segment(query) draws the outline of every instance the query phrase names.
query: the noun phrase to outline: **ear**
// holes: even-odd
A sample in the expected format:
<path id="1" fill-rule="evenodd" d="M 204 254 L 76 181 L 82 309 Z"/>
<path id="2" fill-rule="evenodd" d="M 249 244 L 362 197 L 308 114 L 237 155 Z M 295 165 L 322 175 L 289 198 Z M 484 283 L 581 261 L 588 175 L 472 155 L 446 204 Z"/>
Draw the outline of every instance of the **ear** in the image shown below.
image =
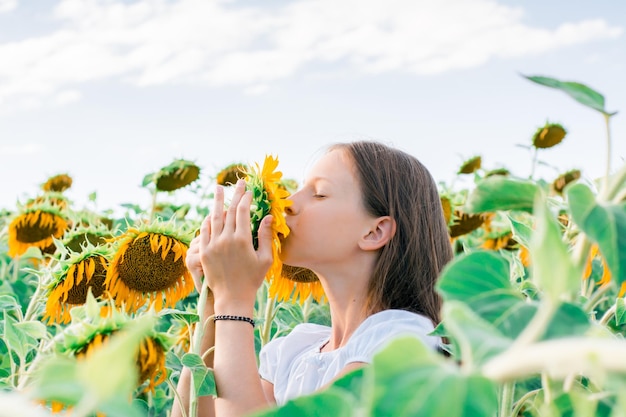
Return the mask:
<path id="1" fill-rule="evenodd" d="M 390 239 L 395 235 L 396 229 L 396 221 L 389 216 L 382 216 L 375 219 L 366 233 L 359 242 L 359 246 L 362 250 L 371 251 L 379 249 L 389 242 Z"/>

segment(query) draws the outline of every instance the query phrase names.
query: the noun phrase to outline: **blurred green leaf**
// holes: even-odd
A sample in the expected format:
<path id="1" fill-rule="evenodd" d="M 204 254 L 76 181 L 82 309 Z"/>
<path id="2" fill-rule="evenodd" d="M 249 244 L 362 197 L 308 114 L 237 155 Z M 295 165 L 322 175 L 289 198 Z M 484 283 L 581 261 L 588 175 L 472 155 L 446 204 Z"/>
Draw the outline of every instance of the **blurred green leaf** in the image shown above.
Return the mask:
<path id="1" fill-rule="evenodd" d="M 11 310 L 18 309 L 21 307 L 15 298 L 16 297 L 6 294 L 2 294 L 4 295 L 0 295 L 0 310 Z"/>
<path id="2" fill-rule="evenodd" d="M 335 417 L 350 417 L 354 416 L 349 397 L 343 392 L 330 389 L 310 395 L 299 397 L 289 401 L 281 407 L 269 409 L 252 415 L 251 417 L 324 417 L 331 415 Z"/>
<path id="3" fill-rule="evenodd" d="M 478 365 L 483 363 L 488 359 L 500 353 L 509 347 L 512 343 L 512 339 L 505 336 L 491 323 L 487 322 L 477 315 L 465 304 L 458 301 L 449 301 L 443 304 L 443 319 L 445 326 L 451 337 L 452 342 L 456 344 L 457 348 L 461 355 L 460 360 L 467 365 L 471 364 Z"/>
<path id="4" fill-rule="evenodd" d="M 374 394 L 372 400 L 372 407 L 369 415 L 380 417 L 446 417 L 453 416 L 492 417 L 496 416 L 498 402 L 497 397 L 497 388 L 493 382 L 479 375 L 463 372 L 454 363 L 447 363 L 441 355 L 435 352 L 415 337 L 397 338 L 388 347 L 375 356 L 372 365 L 374 373 Z"/>
<path id="5" fill-rule="evenodd" d="M 518 221 L 509 215 L 506 215 L 511 225 L 512 230 L 513 234 L 513 238 L 522 245 L 527 248 L 529 247 L 532 234 L 532 228 L 526 224 Z"/>
<path id="6" fill-rule="evenodd" d="M 615 314 L 616 326 L 620 326 L 625 323 L 626 323 L 626 308 L 624 298 L 621 297 L 616 299 L 616 312 Z"/>
<path id="7" fill-rule="evenodd" d="M 445 301 L 455 300 L 462 301 L 467 304 L 480 316 L 489 322 L 493 322 L 504 315 L 504 312 L 522 300 L 521 294 L 513 288 L 509 280 L 509 265 L 503 257 L 492 251 L 475 251 L 455 257 L 444 269 L 436 285 L 437 290 L 441 293 Z"/>
<path id="8" fill-rule="evenodd" d="M 560 302 L 563 298 L 572 299 L 574 293 L 578 290 L 582 276 L 582 269 L 575 267 L 569 253 L 569 248 L 563 241 L 557 221 L 548 208 L 544 199 L 538 197 L 534 212 L 537 219 L 536 227 L 531 240 L 530 252 L 532 260 L 532 277 L 544 294 L 554 301 Z"/>
<path id="9" fill-rule="evenodd" d="M 585 184 L 576 183 L 567 188 L 566 192 L 573 220 L 593 242 L 597 243 L 601 253 L 606 261 L 614 280 L 619 284 L 626 281 L 626 205 L 622 203 L 618 205 L 608 204 L 598 204 L 592 192 Z"/>
<path id="10" fill-rule="evenodd" d="M 535 196 L 539 188 L 535 183 L 528 181 L 522 181 L 499 176 L 488 177 L 479 182 L 469 195 L 464 210 L 470 213 L 493 212 L 499 210 L 518 210 L 532 212 Z"/>
<path id="11" fill-rule="evenodd" d="M 531 76 L 521 75 L 529 80 L 541 85 L 557 89 L 562 91 L 580 103 L 609 116 L 616 114 L 616 112 L 610 113 L 605 110 L 605 99 L 603 95 L 589 87 L 583 84 L 575 82 L 565 82 L 553 78 L 541 76 Z"/>

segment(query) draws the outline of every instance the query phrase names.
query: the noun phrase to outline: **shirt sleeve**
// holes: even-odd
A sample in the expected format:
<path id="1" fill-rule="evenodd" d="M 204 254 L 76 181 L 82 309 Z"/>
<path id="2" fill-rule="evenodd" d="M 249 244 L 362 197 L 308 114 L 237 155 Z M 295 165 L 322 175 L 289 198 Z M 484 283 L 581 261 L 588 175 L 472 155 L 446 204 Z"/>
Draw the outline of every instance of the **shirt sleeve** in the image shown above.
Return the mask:
<path id="1" fill-rule="evenodd" d="M 308 349 L 315 349 L 316 343 L 329 335 L 330 331 L 329 327 L 308 323 L 304 323 L 296 326 L 289 335 L 276 338 L 269 342 L 261 348 L 259 355 L 259 373 L 262 378 L 275 385 L 278 380 L 288 378 L 292 364 L 296 358 Z"/>

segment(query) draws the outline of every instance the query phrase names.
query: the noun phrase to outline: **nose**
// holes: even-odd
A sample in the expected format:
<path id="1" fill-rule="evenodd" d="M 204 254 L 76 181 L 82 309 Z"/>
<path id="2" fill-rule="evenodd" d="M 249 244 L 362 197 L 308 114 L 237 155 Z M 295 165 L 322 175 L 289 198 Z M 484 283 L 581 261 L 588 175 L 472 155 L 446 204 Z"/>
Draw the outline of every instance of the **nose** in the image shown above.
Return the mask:
<path id="1" fill-rule="evenodd" d="M 288 215 L 295 215 L 297 212 L 298 202 L 298 198 L 299 192 L 294 192 L 289 198 L 289 199 L 292 203 L 291 205 L 286 207 L 285 210 L 285 214 Z"/>

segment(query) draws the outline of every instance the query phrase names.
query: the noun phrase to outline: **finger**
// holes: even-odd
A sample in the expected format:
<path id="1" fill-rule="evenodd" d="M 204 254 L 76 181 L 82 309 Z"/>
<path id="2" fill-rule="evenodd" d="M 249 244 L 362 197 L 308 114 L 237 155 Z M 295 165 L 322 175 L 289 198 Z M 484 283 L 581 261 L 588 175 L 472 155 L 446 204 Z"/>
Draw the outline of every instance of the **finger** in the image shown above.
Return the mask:
<path id="1" fill-rule="evenodd" d="M 239 179 L 236 184 L 235 190 L 233 195 L 228 209 L 226 218 L 224 226 L 224 229 L 234 232 L 236 228 L 237 216 L 238 208 L 240 204 L 242 197 L 245 192 L 245 182 L 243 179 Z"/>
<path id="2" fill-rule="evenodd" d="M 236 214 L 237 218 L 237 222 L 236 231 L 239 234 L 243 234 L 249 237 L 251 233 L 250 210 L 252 198 L 252 191 L 246 191 L 243 195 L 238 205 Z"/>
<path id="3" fill-rule="evenodd" d="M 214 206 L 213 210 L 211 214 L 211 221 L 210 225 L 212 233 L 219 233 L 223 230 L 224 214 L 224 189 L 221 185 L 217 185 L 215 190 L 214 197 Z"/>
<path id="4" fill-rule="evenodd" d="M 258 236 L 258 244 L 257 255 L 260 261 L 266 262 L 268 269 L 271 264 L 273 260 L 273 235 L 272 230 L 273 216 L 268 215 L 263 218 L 260 226 Z"/>
<path id="5" fill-rule="evenodd" d="M 203 221 L 200 228 L 200 232 L 199 236 L 195 238 L 192 242 L 197 240 L 198 252 L 203 248 L 206 248 L 209 243 L 210 239 L 211 227 L 211 221 L 212 215 L 207 215 Z"/>

